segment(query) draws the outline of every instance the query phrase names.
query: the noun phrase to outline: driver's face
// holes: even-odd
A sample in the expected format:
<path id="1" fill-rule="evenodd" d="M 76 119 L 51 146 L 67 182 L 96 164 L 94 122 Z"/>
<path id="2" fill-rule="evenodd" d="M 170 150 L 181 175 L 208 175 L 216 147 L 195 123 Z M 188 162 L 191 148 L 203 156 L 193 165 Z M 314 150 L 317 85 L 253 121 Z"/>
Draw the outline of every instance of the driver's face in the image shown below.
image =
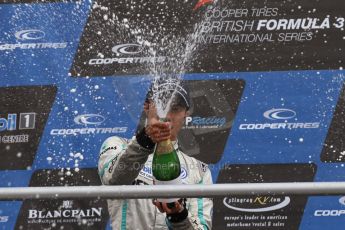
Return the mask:
<path id="1" fill-rule="evenodd" d="M 188 111 L 187 110 L 184 106 L 176 105 L 172 104 L 172 105 L 166 117 L 166 120 L 170 122 L 171 128 L 171 140 L 175 141 L 177 138 L 179 132 L 183 126 L 185 121 L 186 116 L 188 115 Z M 157 115 L 155 107 L 150 107 L 155 105 L 154 104 L 151 100 L 149 103 L 145 102 L 144 106 L 144 110 L 149 120 L 153 118 L 154 119 L 158 120 L 159 118 Z M 149 108 L 154 108 L 153 111 Z"/>
<path id="2" fill-rule="evenodd" d="M 171 124 L 171 140 L 176 140 L 179 132 L 183 126 L 185 121 L 186 115 L 187 117 L 188 112 L 185 107 L 177 105 L 172 105 L 172 106 L 166 117 L 166 118 Z"/>

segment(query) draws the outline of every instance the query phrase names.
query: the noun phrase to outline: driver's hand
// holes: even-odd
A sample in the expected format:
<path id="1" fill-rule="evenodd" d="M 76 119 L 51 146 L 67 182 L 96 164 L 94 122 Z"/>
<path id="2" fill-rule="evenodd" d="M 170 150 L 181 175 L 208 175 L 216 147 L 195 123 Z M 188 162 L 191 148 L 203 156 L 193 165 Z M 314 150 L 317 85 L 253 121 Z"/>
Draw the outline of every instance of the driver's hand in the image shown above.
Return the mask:
<path id="1" fill-rule="evenodd" d="M 156 143 L 166 140 L 170 139 L 171 132 L 170 123 L 168 122 L 164 122 L 160 121 L 158 116 L 157 113 L 156 108 L 153 102 L 152 102 L 145 104 L 145 108 L 148 112 L 147 113 L 147 124 L 145 128 L 146 135 L 148 135 L 153 142 Z"/>
<path id="2" fill-rule="evenodd" d="M 169 208 L 167 203 L 156 201 L 158 200 L 152 200 L 153 204 L 158 208 L 161 213 L 172 214 L 174 214 L 182 212 L 184 210 L 184 206 L 178 201 L 174 202 L 174 207 Z"/>

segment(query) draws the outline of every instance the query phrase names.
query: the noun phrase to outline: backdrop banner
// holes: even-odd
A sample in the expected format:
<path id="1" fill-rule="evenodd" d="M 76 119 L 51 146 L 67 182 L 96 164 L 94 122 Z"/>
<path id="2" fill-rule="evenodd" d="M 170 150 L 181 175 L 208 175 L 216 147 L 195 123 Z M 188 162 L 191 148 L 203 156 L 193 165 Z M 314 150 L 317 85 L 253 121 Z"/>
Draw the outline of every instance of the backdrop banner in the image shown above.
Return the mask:
<path id="1" fill-rule="evenodd" d="M 345 181 L 345 143 L 344 139 L 345 79 L 345 5 L 343 0 L 295 0 L 289 1 L 267 0 L 230 1 L 226 0 L 163 0 L 159 1 L 133 0 L 57 1 L 0 0 L 0 155 L 0 187 L 75 186 L 102 185 L 96 169 L 102 142 L 112 136 L 130 139 L 144 124 L 143 106 L 146 95 L 155 77 L 177 76 L 188 86 L 191 102 L 191 108 L 178 138 L 181 150 L 208 165 L 214 183 L 299 182 L 316 182 Z M 345 217 L 345 196 L 294 196 L 244 196 L 222 197 L 214 200 L 213 229 L 259 229 L 342 230 Z M 0 229 L 111 229 L 106 199 L 75 199 L 0 201 Z"/>

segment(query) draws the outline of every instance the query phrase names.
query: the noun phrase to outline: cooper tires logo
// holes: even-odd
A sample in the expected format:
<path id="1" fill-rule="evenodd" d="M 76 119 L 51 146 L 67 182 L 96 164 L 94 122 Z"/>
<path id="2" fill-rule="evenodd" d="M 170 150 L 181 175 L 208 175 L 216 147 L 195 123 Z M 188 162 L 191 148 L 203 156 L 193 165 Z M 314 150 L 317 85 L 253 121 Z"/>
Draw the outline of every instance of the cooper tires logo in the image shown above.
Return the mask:
<path id="1" fill-rule="evenodd" d="M 224 198 L 223 203 L 226 207 L 237 211 L 244 212 L 256 212 L 254 213 L 261 212 L 265 212 L 272 211 L 284 208 L 285 207 L 290 204 L 290 198 L 286 196 L 283 201 L 279 202 L 279 203 L 275 201 L 276 202 L 269 202 L 274 205 L 271 206 L 254 208 L 250 207 L 238 207 L 234 205 L 238 202 L 232 202 L 231 198 Z M 245 202 L 247 206 L 254 206 L 254 202 L 255 202 L 261 205 L 269 205 L 269 203 L 267 202 L 263 202 L 259 200 L 258 199 L 259 202 L 258 203 L 256 198 L 254 201 L 250 200 L 250 202 Z"/>
<path id="2" fill-rule="evenodd" d="M 128 43 L 126 44 L 115 45 L 112 49 L 113 54 L 114 52 L 116 57 L 106 57 L 102 56 L 101 58 L 94 58 L 89 60 L 88 64 L 91 65 L 107 65 L 112 64 L 129 65 L 133 64 L 156 63 L 161 63 L 165 61 L 167 57 L 161 56 L 154 57 L 148 56 L 142 56 L 145 54 L 142 54 L 144 47 L 138 44 Z"/>
<path id="3" fill-rule="evenodd" d="M 345 210 L 343 209 L 326 209 L 324 210 L 315 210 L 314 212 L 314 216 L 321 217 L 328 217 L 332 216 L 336 217 L 345 215 Z M 345 196 L 344 196 L 339 199 L 339 203 L 342 205 L 345 205 Z"/>
<path id="4" fill-rule="evenodd" d="M 339 199 L 339 203 L 345 206 L 345 196 L 344 196 Z"/>
<path id="5" fill-rule="evenodd" d="M 264 112 L 263 116 L 268 119 L 273 120 L 285 120 L 293 118 L 296 116 L 296 112 L 294 111 L 293 110 L 280 108 L 281 109 L 272 109 L 265 112 Z"/>
<path id="6" fill-rule="evenodd" d="M 327 209 L 323 210 L 315 210 L 314 212 L 314 216 L 321 217 L 326 217 L 333 216 L 337 217 L 340 216 L 345 215 L 345 210 L 343 209 Z M 345 196 L 344 196 L 339 199 L 339 203 L 342 205 L 345 205 Z"/>
<path id="7" fill-rule="evenodd" d="M 14 37 L 18 40 L 16 43 L 8 43 L 0 44 L 0 51 L 7 50 L 13 51 L 13 50 L 17 49 L 21 50 L 34 49 L 63 49 L 67 47 L 67 42 L 49 42 L 35 41 L 41 39 L 45 37 L 45 32 L 35 29 L 27 29 L 29 30 L 24 30 L 18 31 L 14 33 Z"/>
<path id="8" fill-rule="evenodd" d="M 43 31 L 34 29 L 30 29 L 28 30 L 22 30 L 15 33 L 15 37 L 19 40 L 37 40 L 41 39 L 45 37 L 45 33 Z"/>
<path id="9" fill-rule="evenodd" d="M 112 52 L 116 53 L 118 55 L 132 55 L 137 54 L 142 52 L 143 48 L 141 45 L 137 44 L 120 44 L 122 45 L 117 45 L 112 48 Z"/>
<path id="10" fill-rule="evenodd" d="M 0 223 L 4 223 L 8 222 L 9 218 L 9 216 L 0 216 Z"/>
<path id="11" fill-rule="evenodd" d="M 105 120 L 105 118 L 103 116 L 95 114 L 83 114 L 85 115 L 80 115 L 74 118 L 74 122 L 81 125 L 98 125 L 102 124 Z"/>
<path id="12" fill-rule="evenodd" d="M 320 122 L 287 122 L 286 120 L 292 119 L 292 118 L 296 117 L 297 113 L 293 110 L 289 109 L 279 108 L 277 109 L 271 109 L 263 113 L 263 117 L 267 119 L 275 121 L 275 122 L 270 123 L 266 122 L 256 123 L 246 123 L 240 124 L 239 129 L 242 130 L 259 130 L 272 129 L 270 130 L 286 129 L 290 130 L 295 129 L 315 129 L 320 127 Z"/>
<path id="13" fill-rule="evenodd" d="M 76 124 L 86 126 L 82 128 L 70 128 L 56 129 L 52 129 L 50 132 L 51 135 L 79 135 L 100 134 L 107 134 L 123 133 L 127 131 L 127 127 L 98 127 L 107 119 L 101 115 L 95 114 L 82 114 L 84 115 L 75 116 L 74 121 Z M 88 125 L 95 126 L 97 127 L 88 127 Z"/>

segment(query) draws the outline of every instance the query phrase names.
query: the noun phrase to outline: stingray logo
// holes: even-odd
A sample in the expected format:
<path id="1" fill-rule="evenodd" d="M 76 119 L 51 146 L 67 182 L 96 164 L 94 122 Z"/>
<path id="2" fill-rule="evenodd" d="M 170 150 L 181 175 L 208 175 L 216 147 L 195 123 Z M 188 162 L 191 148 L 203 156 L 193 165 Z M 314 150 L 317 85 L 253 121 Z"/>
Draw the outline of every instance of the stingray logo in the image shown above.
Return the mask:
<path id="1" fill-rule="evenodd" d="M 105 120 L 105 118 L 103 116 L 95 114 L 83 114 L 85 115 L 80 115 L 74 118 L 74 122 L 77 124 L 84 125 L 98 125 L 102 124 Z"/>
<path id="2" fill-rule="evenodd" d="M 252 198 L 238 198 L 234 197 L 230 198 L 226 197 L 223 201 L 223 204 L 230 209 L 231 209 L 242 212 L 252 212 L 256 213 L 261 212 L 265 212 L 272 211 L 284 208 L 285 207 L 290 204 L 290 198 L 286 196 L 283 198 L 267 196 L 258 196 L 260 197 Z"/>
<path id="3" fill-rule="evenodd" d="M 30 29 L 28 30 L 22 30 L 15 33 L 15 37 L 19 40 L 37 40 L 41 39 L 45 37 L 45 33 L 43 31 L 35 29 Z"/>
<path id="4" fill-rule="evenodd" d="M 294 118 L 296 116 L 296 112 L 292 110 L 288 109 L 278 108 L 280 109 L 272 109 L 265 112 L 264 112 L 263 116 L 268 119 L 273 120 L 285 120 Z"/>
<path id="5" fill-rule="evenodd" d="M 140 53 L 143 51 L 143 47 L 141 45 L 137 44 L 120 44 L 122 45 L 117 45 L 112 48 L 112 52 L 116 53 L 118 55 L 132 55 Z"/>
<path id="6" fill-rule="evenodd" d="M 212 0 L 199 0 L 198 2 L 193 9 L 193 11 L 195 11 L 202 7 L 203 6 L 207 4 L 213 4 L 214 1 Z"/>
<path id="7" fill-rule="evenodd" d="M 185 179 L 187 176 L 187 172 L 185 168 L 183 167 L 181 167 L 181 174 L 180 175 L 181 179 Z"/>

